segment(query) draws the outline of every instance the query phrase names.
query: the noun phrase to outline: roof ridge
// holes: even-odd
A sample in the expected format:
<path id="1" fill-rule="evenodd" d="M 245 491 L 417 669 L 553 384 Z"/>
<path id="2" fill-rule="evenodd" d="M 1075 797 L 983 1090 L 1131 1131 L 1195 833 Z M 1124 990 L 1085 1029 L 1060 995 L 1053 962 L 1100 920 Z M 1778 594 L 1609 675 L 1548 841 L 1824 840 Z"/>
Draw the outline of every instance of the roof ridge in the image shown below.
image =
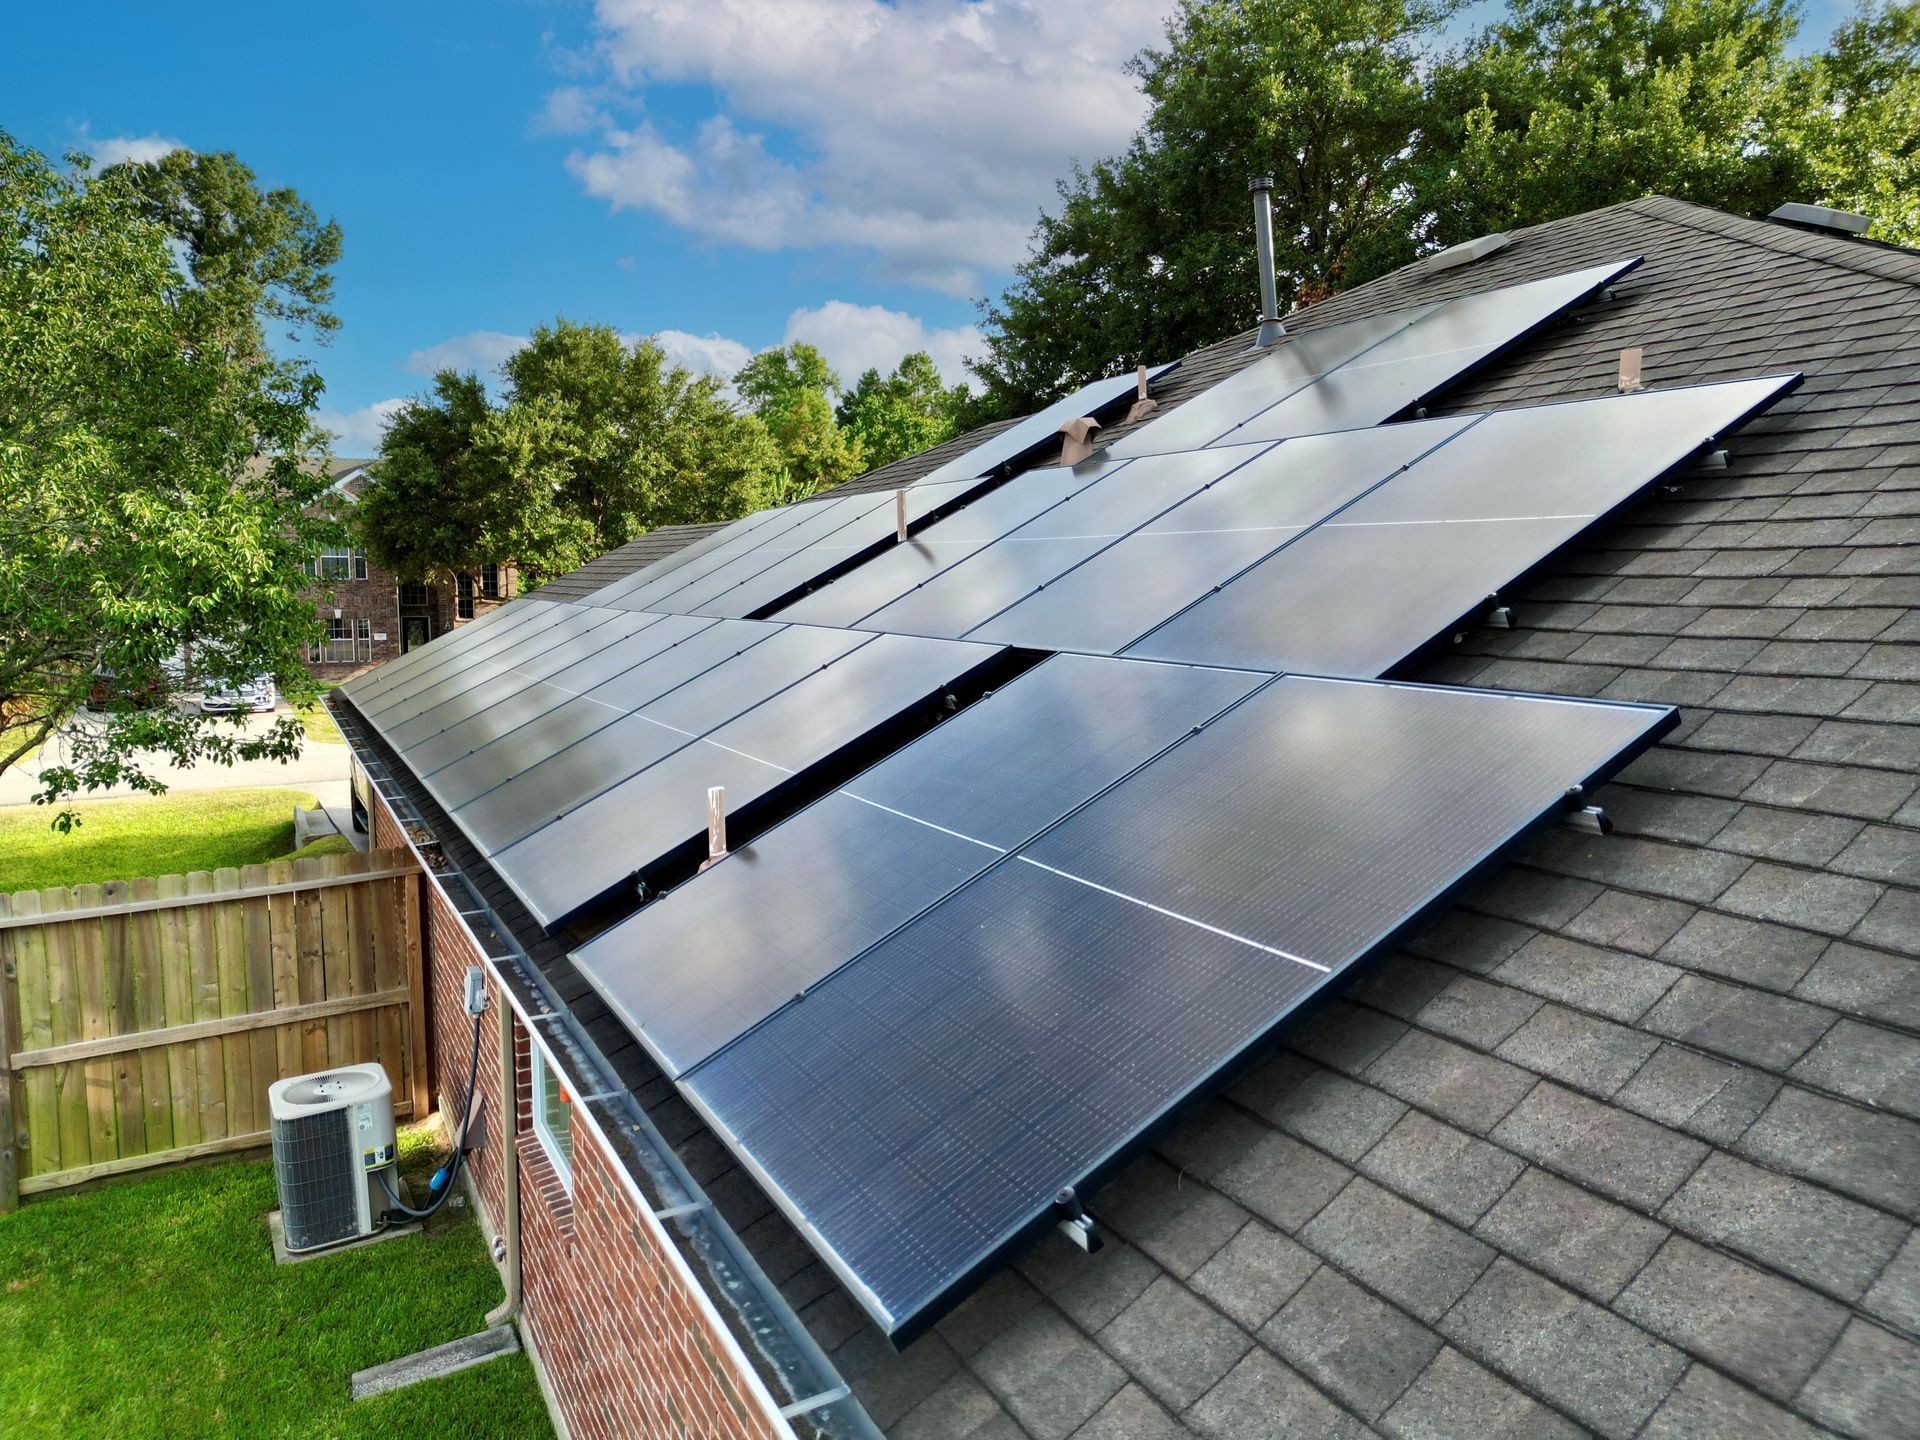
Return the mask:
<path id="1" fill-rule="evenodd" d="M 1920 251 L 1888 244 L 1863 244 L 1857 239 L 1832 237 L 1759 218 L 1744 216 L 1692 201 L 1655 193 L 1608 209 L 1627 208 L 1658 220 L 1724 236 L 1776 252 L 1789 254 L 1879 278 L 1920 285 Z"/>

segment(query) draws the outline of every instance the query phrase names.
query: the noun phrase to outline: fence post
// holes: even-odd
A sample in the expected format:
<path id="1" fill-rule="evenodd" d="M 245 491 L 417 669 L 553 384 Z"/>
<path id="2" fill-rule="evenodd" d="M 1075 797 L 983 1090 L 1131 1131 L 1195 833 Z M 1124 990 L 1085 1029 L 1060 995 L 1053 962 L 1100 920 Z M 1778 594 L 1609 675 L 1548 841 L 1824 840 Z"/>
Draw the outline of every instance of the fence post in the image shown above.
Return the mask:
<path id="1" fill-rule="evenodd" d="M 408 982 L 413 998 L 409 1007 L 412 1044 L 412 1121 L 418 1125 L 432 1113 L 432 1050 L 430 1045 L 428 1008 L 430 997 L 426 928 L 429 911 L 422 898 L 427 878 L 422 874 L 396 880 L 400 895 L 399 917 L 402 927 L 402 942 L 406 947 Z"/>
<path id="2" fill-rule="evenodd" d="M 0 932 L 0 1215 L 12 1212 L 19 1204 L 20 1138 L 24 1132 L 26 1116 L 19 1078 L 13 1068 L 12 1055 L 21 1048 L 17 990 L 17 969 L 12 936 Z M 0 915 L 12 914 L 9 896 L 0 893 Z"/>

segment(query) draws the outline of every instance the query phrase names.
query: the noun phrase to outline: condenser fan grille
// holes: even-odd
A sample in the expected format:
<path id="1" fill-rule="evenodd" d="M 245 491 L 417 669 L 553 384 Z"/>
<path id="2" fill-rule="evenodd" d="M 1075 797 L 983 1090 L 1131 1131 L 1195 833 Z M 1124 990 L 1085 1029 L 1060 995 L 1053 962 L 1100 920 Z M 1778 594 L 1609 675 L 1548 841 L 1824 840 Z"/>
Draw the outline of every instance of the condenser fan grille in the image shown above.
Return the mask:
<path id="1" fill-rule="evenodd" d="M 365 1185 L 350 1138 L 349 1111 L 338 1109 L 290 1119 L 272 1120 L 273 1155 L 287 1249 L 304 1250 L 353 1238 L 358 1234 L 357 1187 Z"/>

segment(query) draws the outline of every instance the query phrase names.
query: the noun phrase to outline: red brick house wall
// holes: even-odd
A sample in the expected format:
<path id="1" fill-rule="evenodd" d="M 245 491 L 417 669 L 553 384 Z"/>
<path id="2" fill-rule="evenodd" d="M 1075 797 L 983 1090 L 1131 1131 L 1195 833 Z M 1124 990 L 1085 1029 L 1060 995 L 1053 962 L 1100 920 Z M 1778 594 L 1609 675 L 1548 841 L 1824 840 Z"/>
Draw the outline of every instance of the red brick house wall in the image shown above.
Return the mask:
<path id="1" fill-rule="evenodd" d="M 496 987 L 483 1023 L 476 1090 L 485 1099 L 486 1142 L 469 1157 L 468 1168 L 491 1233 L 502 1213 L 504 1165 L 519 1166 L 522 1327 L 573 1440 L 769 1440 L 791 1434 L 710 1310 L 703 1295 L 577 1107 L 574 1113 L 570 1192 L 531 1130 L 530 1037 L 515 1019 L 516 1109 L 513 1143 L 502 1147 L 498 1127 L 500 1015 L 512 1012 Z M 452 1123 L 472 1051 L 472 1025 L 464 1007 L 465 972 L 480 958 L 455 914 L 430 883 L 422 910 L 428 968 L 431 1071 L 444 1115 Z M 377 847 L 406 843 L 383 800 L 375 799 L 371 838 Z"/>

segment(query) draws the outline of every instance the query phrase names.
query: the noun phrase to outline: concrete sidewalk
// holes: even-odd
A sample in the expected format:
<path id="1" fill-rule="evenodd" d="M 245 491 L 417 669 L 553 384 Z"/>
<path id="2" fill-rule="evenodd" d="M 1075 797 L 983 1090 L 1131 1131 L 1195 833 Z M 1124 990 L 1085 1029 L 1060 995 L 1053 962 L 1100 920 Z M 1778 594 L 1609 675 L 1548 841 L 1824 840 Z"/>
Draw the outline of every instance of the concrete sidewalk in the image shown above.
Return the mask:
<path id="1" fill-rule="evenodd" d="M 172 792 L 257 787 L 302 789 L 315 794 L 328 808 L 346 805 L 349 774 L 348 749 L 343 743 L 305 742 L 300 755 L 290 762 L 247 761 L 228 766 L 207 763 L 182 769 L 157 756 L 148 771 L 164 781 Z M 0 806 L 29 803 L 38 786 L 39 759 L 15 766 L 0 774 Z M 255 734 L 287 711 L 283 709 L 275 715 L 246 716 L 241 725 Z M 84 794 L 81 799 L 116 798 L 139 793 L 124 786 Z M 47 762 L 57 763 L 62 750 L 57 737 L 41 752 Z"/>

